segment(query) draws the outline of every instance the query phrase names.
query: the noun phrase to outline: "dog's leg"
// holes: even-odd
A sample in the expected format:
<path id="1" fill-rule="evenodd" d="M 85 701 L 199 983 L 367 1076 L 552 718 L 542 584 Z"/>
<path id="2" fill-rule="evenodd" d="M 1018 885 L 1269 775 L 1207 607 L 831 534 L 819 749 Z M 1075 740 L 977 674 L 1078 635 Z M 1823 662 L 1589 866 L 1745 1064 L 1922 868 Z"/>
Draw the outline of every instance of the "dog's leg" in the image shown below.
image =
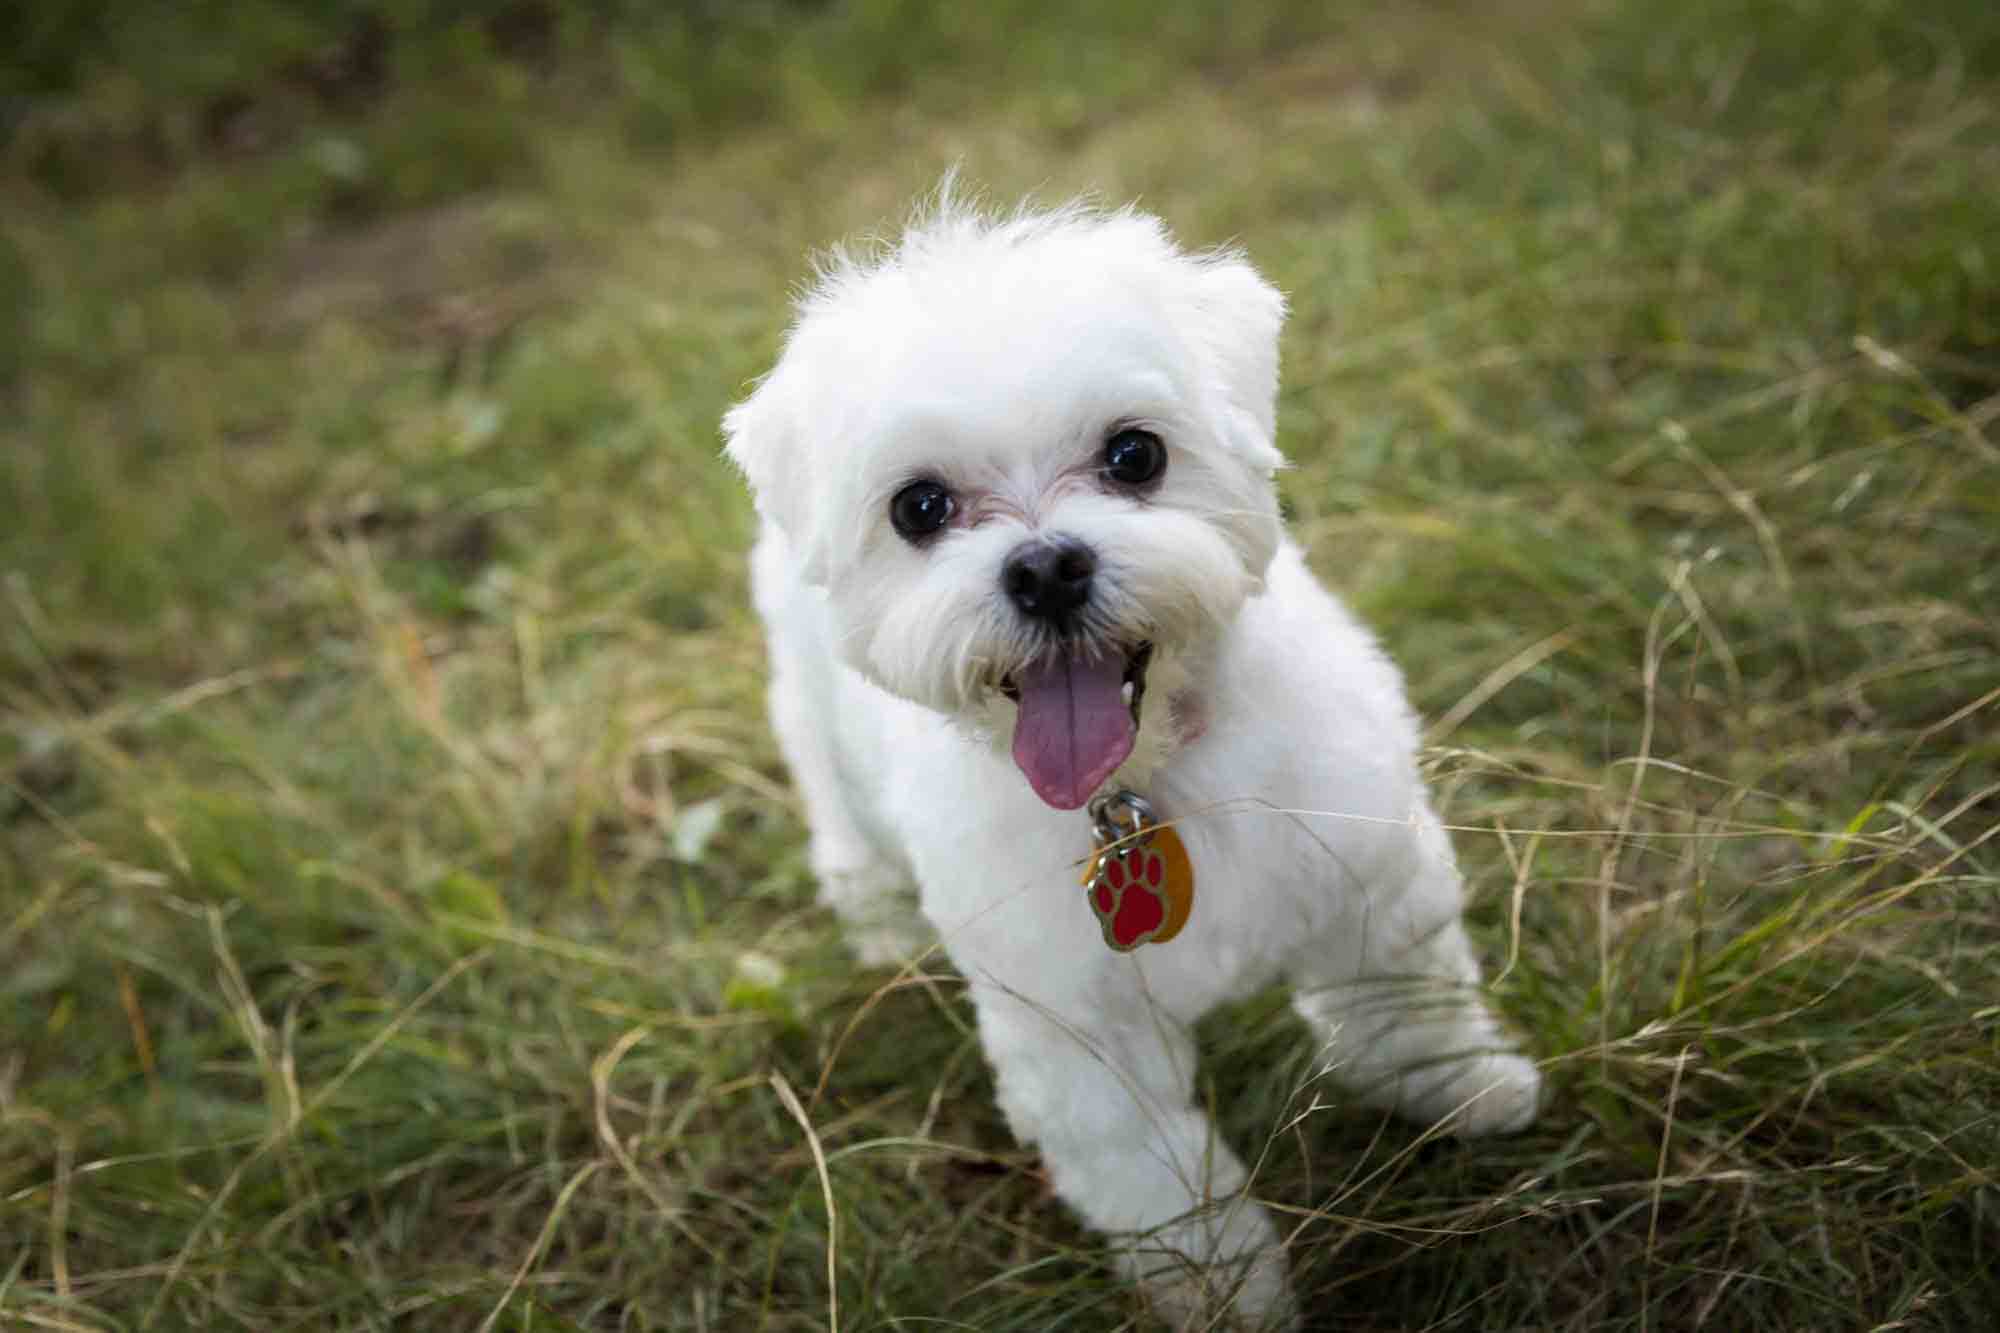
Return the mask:
<path id="1" fill-rule="evenodd" d="M 1391 1109 L 1419 1123 L 1444 1122 L 1455 1133 L 1467 1137 L 1518 1131 L 1533 1121 L 1539 1098 L 1539 1076 L 1531 1063 L 1513 1051 L 1480 998 L 1477 968 L 1458 921 L 1449 918 L 1396 954 L 1371 958 L 1372 968 L 1350 979 L 1334 980 L 1306 975 L 1295 980 L 1294 1006 L 1324 1040 L 1327 1073 L 1371 1104 Z"/>
<path id="2" fill-rule="evenodd" d="M 1091 1226 L 1119 1238 L 1128 1275 L 1140 1282 L 1153 1309 L 1175 1328 L 1285 1328 L 1292 1320 L 1286 1265 L 1271 1218 L 1245 1194 L 1247 1171 L 1192 1102 L 1195 1050 L 1186 1028 L 1122 985 L 1098 986 L 1079 999 L 1082 1015 L 1058 1014 L 989 983 L 973 987 L 983 1045 L 996 1070 L 998 1099 L 1018 1138 L 1038 1145 L 1057 1193 Z M 1209 1322 L 1225 1309 L 1236 1323 Z"/>
<path id="3" fill-rule="evenodd" d="M 839 918 L 848 947 L 863 966 L 891 965 L 920 955 L 929 939 L 915 901 L 913 880 L 906 866 L 866 833 L 850 804 L 852 794 L 841 776 L 832 749 L 830 710 L 811 695 L 812 672 L 826 667 L 784 661 L 775 642 L 769 704 L 774 730 L 807 814 L 810 829 L 809 862 L 820 888 L 820 898 Z"/>
<path id="4" fill-rule="evenodd" d="M 1391 1109 L 1419 1123 L 1444 1123 L 1455 1133 L 1466 1137 L 1519 1131 L 1534 1120 L 1540 1096 L 1540 1075 L 1501 1031 L 1480 994 L 1481 973 L 1460 920 L 1461 885 L 1443 831 L 1427 818 L 1418 830 L 1417 869 L 1402 894 L 1380 894 L 1342 939 L 1311 949 L 1293 965 L 1294 1006 L 1324 1041 L 1327 1073 L 1371 1104 Z"/>

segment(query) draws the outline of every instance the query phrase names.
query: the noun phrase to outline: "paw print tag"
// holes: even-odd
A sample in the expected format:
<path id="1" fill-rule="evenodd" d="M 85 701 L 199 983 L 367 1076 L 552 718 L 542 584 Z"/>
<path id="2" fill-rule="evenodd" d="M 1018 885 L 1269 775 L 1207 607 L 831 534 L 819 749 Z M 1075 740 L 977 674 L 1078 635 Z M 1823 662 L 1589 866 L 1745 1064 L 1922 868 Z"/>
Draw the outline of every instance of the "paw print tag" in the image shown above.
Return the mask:
<path id="1" fill-rule="evenodd" d="M 1165 942 L 1178 934 L 1191 914 L 1194 885 L 1192 866 L 1183 843 L 1174 828 L 1154 823 L 1149 803 L 1132 792 L 1122 791 L 1097 799 L 1091 807 L 1096 850 L 1086 863 L 1082 883 L 1088 900 L 1099 921 L 1106 945 L 1122 953 L 1149 942 Z"/>

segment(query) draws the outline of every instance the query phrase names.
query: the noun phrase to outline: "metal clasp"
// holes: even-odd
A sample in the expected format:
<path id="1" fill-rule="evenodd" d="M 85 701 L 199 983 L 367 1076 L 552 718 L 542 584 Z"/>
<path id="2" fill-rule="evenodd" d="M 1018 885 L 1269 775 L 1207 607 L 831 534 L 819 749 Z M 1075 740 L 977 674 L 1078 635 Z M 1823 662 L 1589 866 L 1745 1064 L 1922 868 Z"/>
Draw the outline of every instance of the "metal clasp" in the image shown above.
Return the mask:
<path id="1" fill-rule="evenodd" d="M 1156 823 L 1151 805 L 1145 798 L 1129 790 L 1119 790 L 1093 799 L 1088 809 L 1096 845 L 1100 851 L 1118 845 L 1121 854 L 1127 850 L 1144 845 L 1151 841 L 1151 831 Z"/>

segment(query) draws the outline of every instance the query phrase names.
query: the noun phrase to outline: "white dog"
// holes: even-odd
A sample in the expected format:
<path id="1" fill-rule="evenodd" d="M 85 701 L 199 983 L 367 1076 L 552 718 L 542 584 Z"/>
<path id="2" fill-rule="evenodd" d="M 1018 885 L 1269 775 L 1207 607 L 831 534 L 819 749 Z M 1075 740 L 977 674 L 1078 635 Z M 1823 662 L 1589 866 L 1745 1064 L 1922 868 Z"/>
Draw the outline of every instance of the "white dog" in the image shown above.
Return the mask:
<path id="1" fill-rule="evenodd" d="M 996 218 L 953 198 L 949 184 L 892 248 L 862 261 L 836 252 L 804 297 L 777 366 L 726 418 L 727 453 L 748 477 L 764 521 L 752 575 L 772 654 L 772 719 L 810 817 L 812 869 L 863 962 L 888 962 L 922 952 L 908 888 L 969 987 L 1005 1114 L 1020 1140 L 1038 1145 L 1057 1191 L 1090 1224 L 1118 1238 L 1125 1263 L 1164 1316 L 1284 1326 L 1294 1318 L 1280 1237 L 1267 1211 L 1246 1197 L 1247 1171 L 1194 1103 L 1193 1021 L 1213 1006 L 1283 979 L 1325 1046 L 1331 1075 L 1370 1101 L 1469 1135 L 1520 1129 L 1536 1114 L 1539 1075 L 1495 1029 L 1460 919 L 1461 880 L 1414 763 L 1418 732 L 1395 666 L 1312 574 L 1282 528 L 1272 483 L 1278 335 L 1285 302 L 1237 253 L 1184 254 L 1154 217 L 1079 205 Z"/>

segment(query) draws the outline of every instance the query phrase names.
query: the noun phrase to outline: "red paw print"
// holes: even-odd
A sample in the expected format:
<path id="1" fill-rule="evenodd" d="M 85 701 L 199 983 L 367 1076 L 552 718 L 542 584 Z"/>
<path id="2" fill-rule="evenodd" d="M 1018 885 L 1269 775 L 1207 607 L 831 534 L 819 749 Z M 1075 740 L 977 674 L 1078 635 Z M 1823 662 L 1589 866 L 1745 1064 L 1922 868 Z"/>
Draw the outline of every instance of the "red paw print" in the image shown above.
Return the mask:
<path id="1" fill-rule="evenodd" d="M 1168 918 L 1168 906 L 1163 890 L 1167 866 L 1156 849 L 1143 845 L 1106 858 L 1090 899 L 1111 947 L 1127 951 L 1155 937 Z"/>

